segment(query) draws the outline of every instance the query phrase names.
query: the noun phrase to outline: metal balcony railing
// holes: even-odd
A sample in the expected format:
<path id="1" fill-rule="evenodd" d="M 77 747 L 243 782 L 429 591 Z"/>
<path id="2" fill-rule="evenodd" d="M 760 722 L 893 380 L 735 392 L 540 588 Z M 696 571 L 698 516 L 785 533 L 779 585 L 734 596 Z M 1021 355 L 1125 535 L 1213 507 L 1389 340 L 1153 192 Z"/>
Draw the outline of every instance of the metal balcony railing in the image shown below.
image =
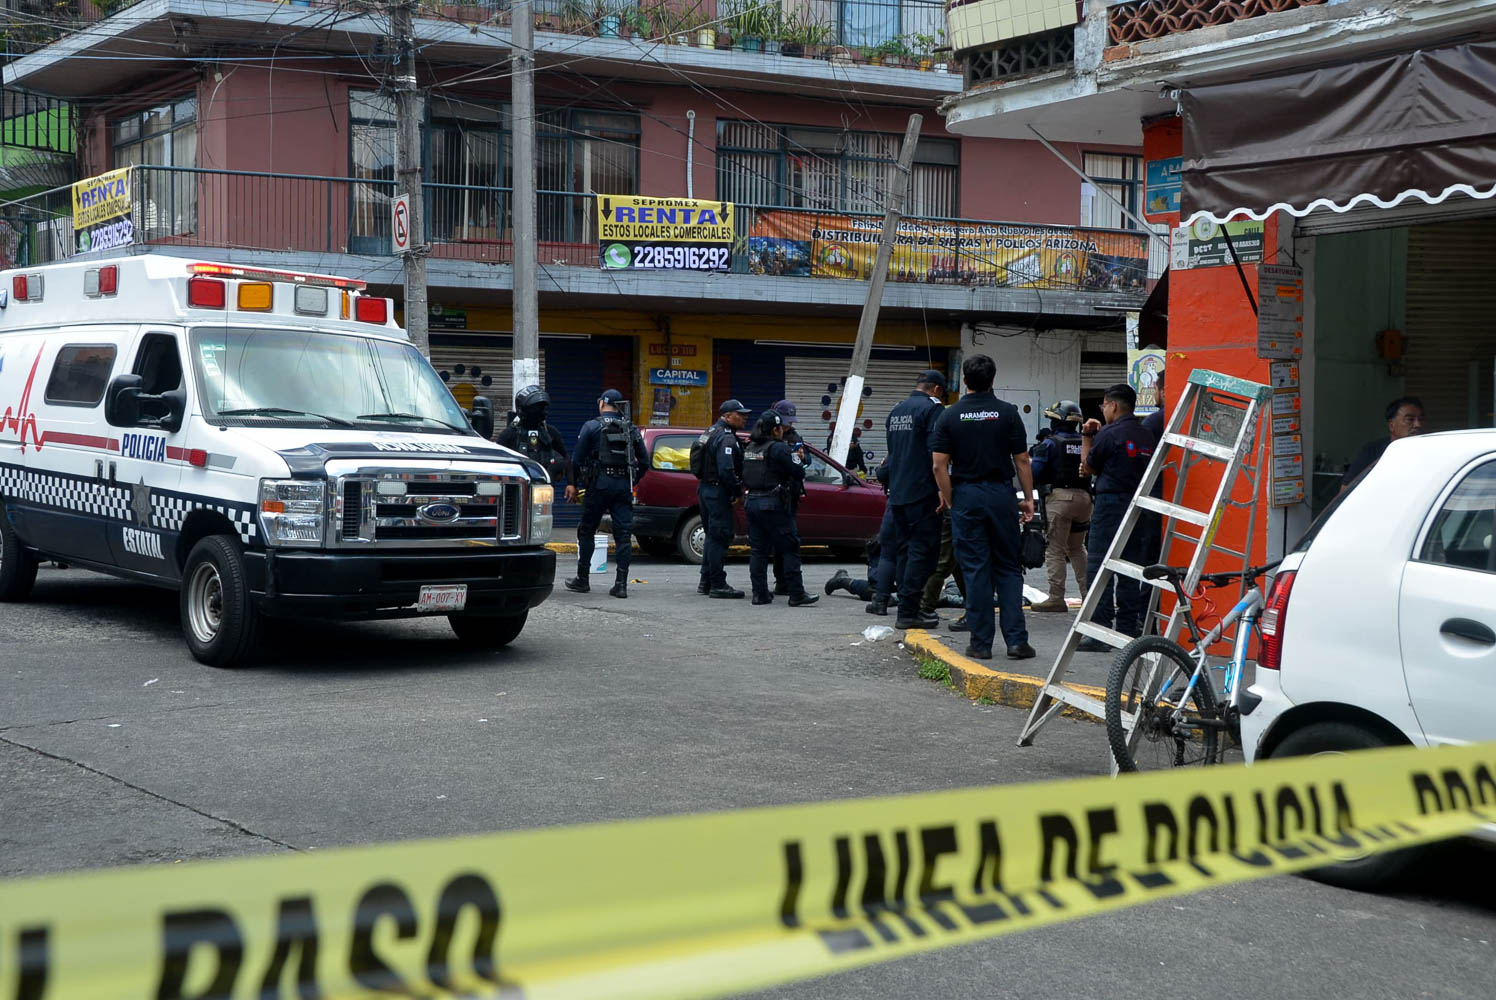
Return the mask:
<path id="1" fill-rule="evenodd" d="M 1121 0 L 1108 8 L 1108 45 L 1113 46 L 1129 44 L 1205 27 L 1230 23 L 1303 7 L 1323 4 L 1327 0 Z"/>
<path id="2" fill-rule="evenodd" d="M 390 228 L 394 181 L 161 166 L 136 166 L 130 176 L 137 245 L 393 256 Z M 961 219 L 908 218 L 901 224 L 890 270 L 891 281 L 924 284 L 1136 292 L 1146 289 L 1150 278 L 1146 240 L 1141 233 Z M 735 207 L 732 272 L 749 276 L 867 279 L 882 223 L 881 215 L 742 205 Z M 425 239 L 433 258 L 508 263 L 513 262 L 512 191 L 500 187 L 427 183 L 425 187 Z M 0 208 L 0 266 L 31 266 L 63 259 L 76 252 L 71 193 L 66 187 Z M 600 267 L 595 194 L 541 190 L 538 194 L 538 254 L 541 267 Z"/>

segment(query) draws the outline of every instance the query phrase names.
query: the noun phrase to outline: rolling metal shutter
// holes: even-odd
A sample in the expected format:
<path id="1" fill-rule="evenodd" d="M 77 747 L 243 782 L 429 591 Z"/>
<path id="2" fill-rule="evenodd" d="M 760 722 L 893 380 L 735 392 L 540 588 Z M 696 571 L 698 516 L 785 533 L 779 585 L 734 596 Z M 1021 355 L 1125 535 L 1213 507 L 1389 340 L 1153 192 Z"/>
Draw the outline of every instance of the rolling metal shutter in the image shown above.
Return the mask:
<path id="1" fill-rule="evenodd" d="M 824 356 L 788 356 L 785 360 L 785 397 L 796 404 L 798 411 L 797 426 L 802 436 L 817 448 L 824 447 L 833 422 L 850 359 L 850 349 Z M 898 359 L 874 358 L 869 361 L 862 403 L 857 423 L 862 430 L 860 441 L 870 470 L 886 453 L 886 420 L 889 412 L 913 390 L 918 375 L 930 366 L 922 356 L 910 354 Z M 943 370 L 944 364 L 937 363 L 935 367 Z"/>
<path id="2" fill-rule="evenodd" d="M 1079 377 L 1081 390 L 1103 391 L 1115 384 L 1126 380 L 1127 371 L 1125 333 L 1121 331 L 1094 331 L 1084 333 Z"/>
<path id="3" fill-rule="evenodd" d="M 1405 393 L 1421 397 L 1424 404 L 1426 431 L 1435 431 L 1493 425 L 1492 383 L 1496 362 L 1496 284 L 1491 280 L 1487 257 L 1496 238 L 1496 218 L 1411 227 L 1408 232 Z M 1368 343 L 1374 331 L 1367 331 Z"/>
<path id="4" fill-rule="evenodd" d="M 505 415 L 512 409 L 512 342 L 508 334 L 481 340 L 472 337 L 454 338 L 432 337 L 431 363 L 453 391 L 459 402 L 466 406 L 471 403 L 471 395 L 484 395 L 494 404 L 497 428 L 503 427 Z M 542 348 L 540 362 L 541 384 L 545 387 L 546 351 Z M 476 377 L 472 373 L 475 368 L 480 372 Z"/>

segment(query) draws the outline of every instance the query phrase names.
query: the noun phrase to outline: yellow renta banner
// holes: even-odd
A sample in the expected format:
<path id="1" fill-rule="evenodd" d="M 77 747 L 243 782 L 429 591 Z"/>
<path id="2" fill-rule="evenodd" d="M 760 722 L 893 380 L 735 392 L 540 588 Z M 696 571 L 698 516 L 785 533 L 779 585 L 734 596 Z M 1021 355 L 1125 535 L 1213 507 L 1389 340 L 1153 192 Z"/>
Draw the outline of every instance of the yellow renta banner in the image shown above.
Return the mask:
<path id="1" fill-rule="evenodd" d="M 734 234 L 733 207 L 730 203 L 681 198 L 662 198 L 628 195 L 597 195 L 600 266 L 612 270 L 660 270 L 729 271 Z"/>
<path id="2" fill-rule="evenodd" d="M 98 223 L 130 215 L 132 205 L 130 182 L 130 168 L 126 167 L 76 182 L 72 185 L 73 227 L 77 233 Z"/>

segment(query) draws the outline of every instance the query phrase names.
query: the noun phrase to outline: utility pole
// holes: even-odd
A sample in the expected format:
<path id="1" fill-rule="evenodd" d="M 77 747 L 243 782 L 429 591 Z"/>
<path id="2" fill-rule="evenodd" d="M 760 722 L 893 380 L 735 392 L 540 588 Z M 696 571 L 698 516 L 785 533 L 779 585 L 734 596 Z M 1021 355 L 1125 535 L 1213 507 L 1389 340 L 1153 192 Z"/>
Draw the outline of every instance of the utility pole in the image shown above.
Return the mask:
<path id="1" fill-rule="evenodd" d="M 428 327 L 427 278 L 424 214 L 424 191 L 420 125 L 423 113 L 416 75 L 413 15 L 416 0 L 394 0 L 390 9 L 396 61 L 395 97 L 396 103 L 396 193 L 408 194 L 410 245 L 403 253 L 405 308 L 405 325 L 412 343 L 429 359 L 430 353 Z"/>
<path id="2" fill-rule="evenodd" d="M 538 302 L 537 275 L 538 265 L 535 134 L 533 0 L 515 0 L 511 8 L 512 49 L 513 135 L 512 179 L 513 193 L 513 284 L 512 391 L 516 393 L 527 385 L 539 385 Z"/>
<path id="3" fill-rule="evenodd" d="M 887 193 L 888 202 L 884 218 L 882 232 L 857 333 L 851 364 L 839 404 L 830 456 L 839 464 L 845 464 L 862 395 L 867 365 L 873 343 L 884 287 L 898 225 L 901 220 L 907 194 L 913 159 L 922 123 L 922 115 L 912 114 L 909 119 L 897 165 L 897 173 L 892 190 Z"/>

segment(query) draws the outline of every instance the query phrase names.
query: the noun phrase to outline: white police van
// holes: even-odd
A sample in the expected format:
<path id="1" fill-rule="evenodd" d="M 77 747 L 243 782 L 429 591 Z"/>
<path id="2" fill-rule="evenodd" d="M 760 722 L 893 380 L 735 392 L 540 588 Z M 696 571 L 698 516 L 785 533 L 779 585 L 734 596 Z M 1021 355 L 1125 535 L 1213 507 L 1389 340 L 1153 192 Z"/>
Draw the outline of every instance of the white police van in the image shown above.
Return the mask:
<path id="1" fill-rule="evenodd" d="M 490 442 L 493 407 L 481 399 L 466 413 L 392 318 L 390 300 L 365 295 L 362 281 L 198 262 L 182 257 L 147 254 L 104 261 L 74 262 L 0 274 L 0 602 L 27 599 L 43 558 L 180 590 L 182 628 L 194 657 L 213 666 L 231 666 L 246 658 L 263 617 L 378 618 L 445 613 L 460 640 L 495 647 L 512 641 L 554 585 L 555 555 L 544 547 L 551 534 L 553 489 L 539 464 Z"/>

